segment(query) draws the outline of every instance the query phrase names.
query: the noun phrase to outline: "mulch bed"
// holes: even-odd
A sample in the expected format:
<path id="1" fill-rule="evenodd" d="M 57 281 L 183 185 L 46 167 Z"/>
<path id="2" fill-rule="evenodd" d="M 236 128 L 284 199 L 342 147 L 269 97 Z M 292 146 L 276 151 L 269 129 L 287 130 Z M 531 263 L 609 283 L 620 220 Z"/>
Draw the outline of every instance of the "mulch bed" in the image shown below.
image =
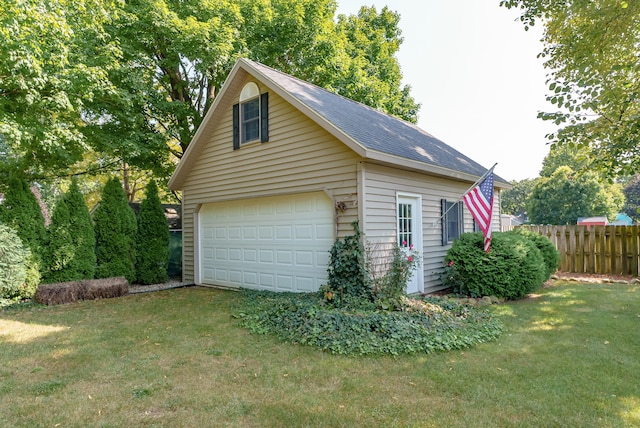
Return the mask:
<path id="1" fill-rule="evenodd" d="M 563 272 L 557 271 L 554 275 L 557 279 L 568 280 L 580 281 L 587 282 L 614 282 L 629 283 L 640 280 L 638 277 L 632 276 L 617 275 L 607 274 L 595 274 L 579 273 Z"/>

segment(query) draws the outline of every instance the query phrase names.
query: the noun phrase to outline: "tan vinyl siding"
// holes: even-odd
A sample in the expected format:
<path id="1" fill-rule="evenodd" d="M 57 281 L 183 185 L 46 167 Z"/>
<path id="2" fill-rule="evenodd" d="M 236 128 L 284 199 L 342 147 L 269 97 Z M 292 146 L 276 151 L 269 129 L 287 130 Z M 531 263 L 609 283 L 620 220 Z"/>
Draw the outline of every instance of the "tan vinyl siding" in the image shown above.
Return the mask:
<path id="1" fill-rule="evenodd" d="M 183 187 L 183 268 L 185 281 L 194 281 L 194 214 L 201 204 L 220 201 L 320 191 L 324 191 L 337 202 L 344 202 L 347 209 L 337 215 L 337 234 L 342 235 L 351 232 L 350 223 L 357 218 L 356 179 L 359 157 L 347 147 L 272 91 L 269 94 L 269 141 L 265 143 L 253 143 L 242 145 L 239 150 L 233 150 L 232 137 L 232 116 L 231 103 L 222 115 L 218 126 L 214 127 L 209 142 L 192 165 Z M 262 93 L 268 90 L 258 83 Z"/>
<path id="2" fill-rule="evenodd" d="M 363 227 L 367 240 L 373 243 L 396 244 L 396 192 L 420 195 L 422 199 L 422 223 L 423 249 L 422 260 L 424 268 L 424 283 L 425 291 L 434 291 L 442 287 L 437 273 L 442 270 L 444 256 L 450 245 L 442 246 L 441 202 L 443 198 L 453 202 L 460 198 L 472 183 L 440 178 L 369 163 L 362 165 L 364 183 L 362 187 L 367 188 L 364 196 Z M 499 231 L 499 197 L 497 191 L 494 200 L 493 230 Z M 471 213 L 464 207 L 464 232 L 473 231 L 473 219 Z"/>

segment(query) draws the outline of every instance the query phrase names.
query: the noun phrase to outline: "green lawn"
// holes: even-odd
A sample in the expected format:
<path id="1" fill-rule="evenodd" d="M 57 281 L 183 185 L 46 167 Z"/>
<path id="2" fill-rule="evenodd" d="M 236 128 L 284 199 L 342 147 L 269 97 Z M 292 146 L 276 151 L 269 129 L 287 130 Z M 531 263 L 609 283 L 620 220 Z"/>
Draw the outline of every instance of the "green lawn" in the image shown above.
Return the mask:
<path id="1" fill-rule="evenodd" d="M 306 347 L 282 343 L 270 337 L 251 334 L 237 326 L 237 320 L 229 315 L 240 297 L 237 293 L 200 288 L 179 289 L 101 301 L 89 301 L 54 307 L 6 310 L 0 313 L 0 427 L 241 426 L 305 426 L 546 427 L 611 427 L 640 426 L 640 285 L 559 283 L 539 291 L 539 296 L 520 302 L 492 306 L 505 325 L 505 333 L 496 341 L 462 351 L 397 357 L 340 357 Z"/>

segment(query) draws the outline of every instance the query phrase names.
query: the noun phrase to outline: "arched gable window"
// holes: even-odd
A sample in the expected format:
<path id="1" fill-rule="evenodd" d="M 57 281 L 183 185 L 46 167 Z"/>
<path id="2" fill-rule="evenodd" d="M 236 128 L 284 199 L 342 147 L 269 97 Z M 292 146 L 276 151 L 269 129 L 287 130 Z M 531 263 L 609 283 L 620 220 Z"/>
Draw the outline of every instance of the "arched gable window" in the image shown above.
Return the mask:
<path id="1" fill-rule="evenodd" d="M 259 141 L 264 142 L 268 141 L 268 93 L 260 94 L 259 88 L 257 84 L 253 82 L 249 82 L 243 88 L 239 97 L 239 103 L 233 106 L 233 127 L 234 149 L 239 149 L 241 144 Z"/>

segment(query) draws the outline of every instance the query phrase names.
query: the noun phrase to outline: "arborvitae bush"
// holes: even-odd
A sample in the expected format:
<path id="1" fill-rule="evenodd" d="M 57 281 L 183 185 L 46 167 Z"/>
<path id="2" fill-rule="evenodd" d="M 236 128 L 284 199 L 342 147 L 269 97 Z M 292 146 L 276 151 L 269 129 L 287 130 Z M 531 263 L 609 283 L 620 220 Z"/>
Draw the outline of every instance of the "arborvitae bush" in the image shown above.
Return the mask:
<path id="1" fill-rule="evenodd" d="M 43 283 L 62 282 L 93 278 L 95 273 L 96 261 L 95 249 L 96 243 L 95 235 L 89 211 L 75 179 L 74 178 L 68 191 L 56 204 L 48 230 L 47 237 L 47 244 L 44 258 L 47 269 L 43 276 Z"/>
<path id="2" fill-rule="evenodd" d="M 103 278 L 123 276 L 130 282 L 135 281 L 135 252 L 136 220 L 134 212 L 129 205 L 125 194 L 120 182 L 117 178 L 112 178 L 105 185 L 102 192 L 100 203 L 93 216 L 96 242 L 96 269 L 95 274 L 96 278 Z"/>
<path id="3" fill-rule="evenodd" d="M 517 228 L 512 232 L 521 234 L 532 241 L 540 251 L 544 260 L 545 268 L 545 276 L 544 281 L 548 280 L 554 272 L 558 269 L 561 257 L 559 252 L 551 241 L 547 237 L 524 228 Z"/>
<path id="4" fill-rule="evenodd" d="M 30 253 L 29 249 L 25 247 L 15 231 L 7 226 L 0 223 L 0 299 L 20 300 L 24 298 L 30 297 L 25 283 L 27 276 L 27 271 L 26 264 L 30 257 Z"/>
<path id="5" fill-rule="evenodd" d="M 24 246 L 29 249 L 30 255 L 27 260 L 25 267 L 27 274 L 22 298 L 28 298 L 32 297 L 40 281 L 40 272 L 42 264 L 42 250 L 44 246 L 46 231 L 41 209 L 36 198 L 25 180 L 13 177 L 8 180 L 8 185 L 5 192 L 5 198 L 0 207 L 0 222 L 14 230 Z"/>
<path id="6" fill-rule="evenodd" d="M 169 256 L 169 231 L 166 219 L 155 182 L 153 180 L 146 186 L 145 197 L 140 206 L 140 210 L 137 221 L 136 272 L 138 282 L 142 284 L 152 284 L 165 282 L 168 277 L 167 272 Z"/>
<path id="7" fill-rule="evenodd" d="M 511 232 L 497 232 L 493 234 L 490 252 L 485 252 L 483 248 L 484 239 L 482 233 L 466 233 L 453 243 L 445 258 L 445 264 L 452 262 L 460 279 L 454 292 L 475 297 L 488 296 L 492 295 L 509 299 L 519 299 L 541 286 L 545 279 L 545 265 L 541 253 L 532 241 L 519 234 Z"/>

